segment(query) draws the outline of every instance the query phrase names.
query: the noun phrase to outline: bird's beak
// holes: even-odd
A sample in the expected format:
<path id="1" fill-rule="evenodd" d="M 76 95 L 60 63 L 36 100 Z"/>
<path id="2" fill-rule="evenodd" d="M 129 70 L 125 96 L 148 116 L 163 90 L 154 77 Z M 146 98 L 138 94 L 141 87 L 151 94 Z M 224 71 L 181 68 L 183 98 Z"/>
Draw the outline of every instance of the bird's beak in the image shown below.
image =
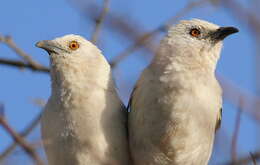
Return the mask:
<path id="1" fill-rule="evenodd" d="M 64 49 L 60 48 L 54 41 L 48 40 L 42 40 L 44 41 L 40 41 L 36 43 L 36 47 L 42 48 L 42 49 L 46 50 L 49 54 L 53 53 L 58 54 L 62 51 L 64 51 Z"/>
<path id="2" fill-rule="evenodd" d="M 216 30 L 216 31 L 211 34 L 211 38 L 215 41 L 220 41 L 224 39 L 228 36 L 235 33 L 239 32 L 239 30 L 237 28 L 233 27 L 220 27 L 220 28 Z"/>

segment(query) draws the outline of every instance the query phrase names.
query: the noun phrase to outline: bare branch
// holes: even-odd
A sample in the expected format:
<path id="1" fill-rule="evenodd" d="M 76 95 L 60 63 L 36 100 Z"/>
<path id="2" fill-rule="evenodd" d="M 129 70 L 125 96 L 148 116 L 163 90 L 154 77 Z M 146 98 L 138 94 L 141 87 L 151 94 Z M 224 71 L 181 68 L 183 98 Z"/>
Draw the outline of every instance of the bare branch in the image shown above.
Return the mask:
<path id="1" fill-rule="evenodd" d="M 41 115 L 41 113 L 37 116 L 36 116 L 34 120 L 20 133 L 21 138 L 23 138 L 29 135 L 39 123 Z M 0 158 L 0 162 L 4 160 L 4 159 L 8 157 L 16 147 L 18 143 L 15 140 L 14 143 L 10 145 L 1 153 Z"/>
<path id="2" fill-rule="evenodd" d="M 95 44 L 96 44 L 99 37 L 100 32 L 101 28 L 101 26 L 109 9 L 109 0 L 104 0 L 103 7 L 102 11 L 101 11 L 100 15 L 96 20 L 96 22 L 93 34 L 91 38 L 91 41 Z"/>
<path id="3" fill-rule="evenodd" d="M 260 37 L 260 20 L 257 16 L 257 15 L 252 13 L 250 10 L 246 10 L 243 6 L 238 3 L 238 1 L 232 0 L 221 0 L 222 3 L 224 7 L 225 7 L 233 14 L 234 18 L 243 23 L 246 25 L 248 25 L 249 24 L 251 29 L 254 34 L 253 37 Z"/>
<path id="4" fill-rule="evenodd" d="M 147 32 L 141 36 L 138 37 L 134 44 L 130 46 L 113 59 L 110 61 L 111 67 L 116 67 L 116 65 L 130 54 L 142 47 L 146 46 L 159 32 L 164 31 L 164 32 L 174 23 L 179 19 L 196 7 L 197 7 L 205 3 L 206 2 L 208 2 L 208 0 L 198 0 L 200 1 L 195 1 L 187 4 L 187 6 L 186 6 L 173 17 L 157 28 L 152 31 L 148 32 Z"/>
<path id="5" fill-rule="evenodd" d="M 235 165 L 233 164 L 238 165 L 244 165 L 249 163 L 252 162 L 252 158 L 250 154 L 249 156 L 243 157 L 239 159 L 235 162 L 231 161 L 231 162 L 224 163 L 223 165 Z M 256 161 L 260 159 L 260 151 L 256 151 L 258 152 L 255 152 L 252 154 L 254 158 L 255 162 Z"/>
<path id="6" fill-rule="evenodd" d="M 225 7 L 230 11 L 234 18 L 241 22 L 245 25 L 250 28 L 250 32 L 252 33 L 252 37 L 255 39 L 256 55 L 255 57 L 254 55 L 255 61 L 254 59 L 255 65 L 255 75 L 256 87 L 256 91 L 259 95 L 260 91 L 260 81 L 259 74 L 260 66 L 258 62 L 260 61 L 260 56 L 259 52 L 260 52 L 259 46 L 260 40 L 260 20 L 259 13 L 257 14 L 253 13 L 253 11 L 245 8 L 244 6 L 237 1 L 233 0 L 221 0 L 222 3 L 224 7 Z"/>
<path id="7" fill-rule="evenodd" d="M 15 142 L 19 144 L 30 157 L 34 160 L 37 165 L 42 165 L 44 164 L 37 154 L 35 150 L 23 139 L 20 135 L 13 130 L 3 116 L 1 114 L 0 119 L 0 126 L 1 124 L 3 128 L 8 132 Z"/>
<path id="8" fill-rule="evenodd" d="M 257 165 L 257 162 L 255 156 L 251 151 L 250 153 L 249 153 L 253 162 L 253 165 Z"/>
<path id="9" fill-rule="evenodd" d="M 129 39 L 134 40 L 134 43 L 123 51 L 117 56 L 113 59 L 112 59 L 110 63 L 112 67 L 114 67 L 122 60 L 130 54 L 142 47 L 142 48 L 146 48 L 150 53 L 154 53 L 154 45 L 152 45 L 152 41 L 156 35 L 160 32 L 165 32 L 168 27 L 176 21 L 196 7 L 200 6 L 204 4 L 210 0 L 197 0 L 199 1 L 195 1 L 188 3 L 186 7 L 185 7 L 173 17 L 157 28 L 149 32 L 139 31 L 140 27 L 138 23 L 135 21 L 129 21 L 132 19 L 128 18 L 126 22 L 125 18 L 122 18 L 111 12 L 108 15 L 108 23 L 105 25 L 109 25 L 108 28 L 119 33 L 123 36 L 128 38 Z M 97 11 L 95 10 L 98 6 L 92 3 L 83 3 L 86 2 L 82 0 L 78 0 L 74 4 L 87 18 L 91 18 L 91 20 L 96 21 Z"/>
<path id="10" fill-rule="evenodd" d="M 110 12 L 106 14 L 106 21 L 103 21 L 104 25 L 105 26 L 110 30 L 117 33 L 130 40 L 134 40 L 145 31 L 141 30 L 140 31 L 141 27 L 143 27 L 136 23 L 138 22 L 133 22 L 131 17 L 128 15 L 123 17 L 119 14 L 112 11 L 110 11 Z M 100 14 L 96 9 L 100 7 L 95 3 L 89 1 L 79 0 L 75 0 L 77 1 L 72 1 L 73 6 L 74 6 L 83 14 L 86 19 L 89 19 L 95 23 Z M 127 18 L 127 19 L 124 18 L 128 17 Z"/>
<path id="11" fill-rule="evenodd" d="M 219 79 L 224 92 L 224 98 L 234 105 L 237 105 L 237 104 L 240 100 L 240 98 L 243 102 L 243 104 L 237 106 L 241 106 L 238 108 L 243 109 L 243 112 L 246 112 L 250 117 L 258 122 L 260 122 L 260 114 L 259 110 L 260 104 L 260 98 L 257 96 L 250 95 L 234 84 L 222 76 L 221 75 L 217 75 L 218 79 Z"/>
<path id="12" fill-rule="evenodd" d="M 43 67 L 42 65 L 32 59 L 30 55 L 27 54 L 21 49 L 16 45 L 10 36 L 0 36 L 0 41 L 4 43 L 8 46 L 15 52 L 16 52 L 16 54 L 23 58 L 24 61 L 32 66 L 34 66 L 32 67 L 38 69 Z"/>
<path id="13" fill-rule="evenodd" d="M 0 64 L 6 65 L 19 68 L 23 68 L 32 69 L 30 70 L 35 71 L 47 73 L 49 72 L 49 68 L 48 68 L 44 66 L 37 66 L 37 69 L 33 64 L 32 66 L 29 62 L 28 64 L 21 61 L 8 59 L 0 58 Z"/>
<path id="14" fill-rule="evenodd" d="M 235 162 L 236 162 L 237 158 L 237 143 L 239 132 L 241 120 L 242 110 L 240 107 L 243 107 L 242 102 L 244 100 L 240 99 L 240 103 L 239 104 L 240 106 L 238 107 L 238 111 L 236 116 L 235 127 L 232 138 L 231 149 L 231 153 L 232 161 Z"/>

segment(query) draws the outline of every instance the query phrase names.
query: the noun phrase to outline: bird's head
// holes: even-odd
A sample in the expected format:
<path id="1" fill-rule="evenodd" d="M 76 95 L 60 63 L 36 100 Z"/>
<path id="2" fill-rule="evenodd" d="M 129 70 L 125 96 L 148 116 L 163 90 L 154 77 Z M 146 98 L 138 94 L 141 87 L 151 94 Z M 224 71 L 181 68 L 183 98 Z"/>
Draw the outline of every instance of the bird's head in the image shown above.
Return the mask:
<path id="1" fill-rule="evenodd" d="M 46 40 L 40 41 L 36 43 L 36 46 L 43 49 L 47 51 L 50 56 L 51 59 L 66 59 L 85 58 L 92 58 L 90 57 L 96 54 L 100 54 L 100 50 L 94 45 L 93 44 L 82 37 L 78 35 L 69 34 L 71 35 L 66 35 L 62 37 L 54 39 L 55 40 Z"/>
<path id="2" fill-rule="evenodd" d="M 79 82 L 79 78 L 88 77 L 92 77 L 92 74 L 98 74 L 100 70 L 109 70 L 109 66 L 107 62 L 99 49 L 93 44 L 82 37 L 78 35 L 74 35 L 66 35 L 62 37 L 51 40 L 45 40 L 37 42 L 36 46 L 45 50 L 48 52 L 50 59 L 51 76 L 53 80 L 61 82 L 62 81 L 69 80 L 74 77 Z"/>
<path id="3" fill-rule="evenodd" d="M 67 71 L 68 69 L 72 69 L 79 68 L 83 69 L 83 67 L 91 67 L 92 65 L 93 64 L 104 61 L 104 57 L 102 55 L 100 50 L 93 44 L 89 41 L 78 35 L 77 35 L 69 34 L 71 35 L 66 35 L 62 37 L 57 38 L 53 40 L 46 40 L 40 41 L 36 43 L 36 46 L 43 49 L 47 51 L 50 57 L 51 66 L 51 70 L 56 69 L 54 70 L 58 70 Z"/>
<path id="4" fill-rule="evenodd" d="M 213 66 L 212 68 L 214 69 L 214 65 L 216 64 L 219 57 L 222 46 L 222 41 L 228 36 L 234 33 L 238 32 L 238 29 L 233 27 L 221 27 L 217 25 L 202 20 L 196 19 L 190 20 L 183 20 L 174 26 L 170 28 L 168 33 L 166 37 L 162 41 L 161 46 L 159 52 L 159 56 L 165 56 L 166 53 L 170 57 L 175 56 L 182 57 L 178 59 L 188 65 L 197 65 L 202 64 L 209 65 Z M 212 64 L 205 64 L 210 63 Z"/>
<path id="5" fill-rule="evenodd" d="M 183 20 L 181 21 L 176 25 L 169 29 L 168 38 L 170 38 L 170 42 L 172 42 L 181 48 L 185 50 L 186 48 L 191 49 L 194 51 L 202 52 L 205 51 L 220 51 L 220 50 L 222 46 L 222 41 L 228 36 L 234 33 L 238 32 L 238 29 L 234 27 L 221 27 L 217 25 L 210 23 L 209 22 L 197 19 L 194 19 L 190 20 Z"/>

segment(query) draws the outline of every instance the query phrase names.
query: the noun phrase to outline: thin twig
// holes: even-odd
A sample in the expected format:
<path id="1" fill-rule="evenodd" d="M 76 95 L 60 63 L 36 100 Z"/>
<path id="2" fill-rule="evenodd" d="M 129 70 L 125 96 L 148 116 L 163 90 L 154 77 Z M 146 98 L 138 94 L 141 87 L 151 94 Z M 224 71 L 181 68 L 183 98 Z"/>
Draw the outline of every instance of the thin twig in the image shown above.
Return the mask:
<path id="1" fill-rule="evenodd" d="M 146 30 L 143 30 L 143 26 L 138 22 L 136 21 L 132 21 L 133 19 L 128 15 L 123 16 L 117 13 L 110 11 L 106 16 L 106 21 L 104 21 L 104 25 L 111 31 L 117 33 L 128 40 L 129 41 L 137 41 L 143 33 L 144 35 Z M 89 1 L 86 5 L 86 1 L 80 0 L 72 1 L 78 3 L 73 3 L 81 13 L 83 13 L 85 17 L 96 23 L 96 18 L 97 18 L 99 14 L 96 9 L 98 6 L 94 3 L 89 3 Z M 154 47 L 156 47 L 156 45 L 151 42 L 148 43 L 150 44 L 147 44 L 143 45 L 146 51 L 148 51 L 151 53 L 155 52 L 154 51 Z"/>
<path id="2" fill-rule="evenodd" d="M 122 15 L 113 11 L 110 11 L 110 12 L 106 14 L 106 19 L 107 20 L 103 21 L 104 25 L 105 26 L 110 30 L 121 35 L 121 36 L 126 38 L 129 40 L 133 40 L 138 39 L 136 38 L 145 32 L 141 30 L 143 26 L 140 26 L 136 21 L 134 22 L 130 20 L 134 20 L 128 15 L 122 16 Z M 92 23 L 96 23 L 97 18 L 100 16 L 100 12 L 96 9 L 100 7 L 96 4 L 96 3 L 88 1 L 80 0 L 76 0 L 71 4 L 79 11 L 83 14 L 86 19 L 91 19 L 89 20 L 94 22 Z"/>
<path id="3" fill-rule="evenodd" d="M 253 165 L 257 165 L 257 162 L 255 157 L 253 153 L 251 152 L 249 152 L 250 155 L 253 162 Z"/>
<path id="4" fill-rule="evenodd" d="M 231 147 L 231 153 L 232 161 L 235 162 L 236 162 L 237 158 L 237 143 L 239 132 L 241 120 L 242 110 L 243 105 L 242 101 L 244 100 L 240 99 L 240 101 L 237 114 L 236 117 L 235 123 L 235 127 L 232 138 Z"/>
<path id="5" fill-rule="evenodd" d="M 186 6 L 173 17 L 168 20 L 160 26 L 157 28 L 151 31 L 146 33 L 138 38 L 133 45 L 132 45 L 127 48 L 117 56 L 113 59 L 110 61 L 111 67 L 116 67 L 116 65 L 130 54 L 139 49 L 139 48 L 144 46 L 155 37 L 158 33 L 162 31 L 164 32 L 174 23 L 179 19 L 196 7 L 197 7 L 209 1 L 207 0 L 198 0 L 200 1 L 196 1 L 188 3 L 187 6 Z"/>
<path id="6" fill-rule="evenodd" d="M 255 61 L 254 59 L 255 65 L 255 72 L 256 90 L 257 94 L 260 94 L 260 81 L 259 74 L 260 66 L 258 63 L 260 59 L 260 53 L 259 55 L 260 48 L 259 50 L 260 36 L 260 19 L 259 14 L 256 14 L 251 11 L 253 10 L 247 9 L 241 4 L 237 1 L 233 0 L 221 0 L 222 3 L 224 7 L 228 8 L 228 11 L 230 11 L 234 18 L 246 25 L 246 26 L 250 28 L 250 32 L 254 35 L 251 36 L 255 38 L 255 41 L 252 43 L 255 43 L 256 53 L 255 57 L 254 55 Z"/>
<path id="7" fill-rule="evenodd" d="M 36 69 L 44 67 L 42 65 L 32 59 L 32 57 L 26 53 L 16 45 L 16 44 L 10 36 L 0 36 L 0 41 L 4 43 L 8 46 L 18 55 L 27 63 L 31 65 L 32 67 Z"/>
<path id="8" fill-rule="evenodd" d="M 0 125 L 2 125 L 2 127 L 6 130 L 16 143 L 18 143 L 30 157 L 34 160 L 37 165 L 42 165 L 44 164 L 37 154 L 36 152 L 20 135 L 13 130 L 3 116 L 1 114 L 0 119 Z"/>
<path id="9" fill-rule="evenodd" d="M 38 65 L 37 69 L 34 65 L 32 65 L 29 63 L 25 63 L 22 61 L 8 59 L 0 58 L 0 64 L 6 65 L 19 68 L 23 68 L 32 69 L 30 70 L 35 71 L 47 73 L 49 72 L 49 68 L 48 68 L 44 66 L 39 67 Z"/>
<path id="10" fill-rule="evenodd" d="M 249 163 L 252 162 L 252 159 L 251 155 L 248 155 L 248 156 L 240 158 L 235 162 L 235 165 L 244 165 Z M 252 153 L 255 161 L 259 160 L 260 158 L 260 151 L 259 151 Z M 234 162 L 232 161 L 230 162 L 225 163 L 222 165 L 234 165 Z"/>
<path id="11" fill-rule="evenodd" d="M 38 114 L 33 121 L 20 133 L 20 136 L 23 138 L 29 135 L 34 129 L 38 124 L 40 120 L 41 114 L 40 112 L 39 116 Z M 4 160 L 4 159 L 8 157 L 16 147 L 18 143 L 15 141 L 13 141 L 15 142 L 10 145 L 1 153 L 0 158 L 0 162 Z"/>
<path id="12" fill-rule="evenodd" d="M 222 3 L 224 7 L 228 8 L 228 11 L 231 11 L 231 14 L 233 14 L 234 18 L 243 23 L 246 25 L 250 25 L 249 27 L 251 28 L 251 32 L 253 32 L 253 37 L 260 37 L 260 18 L 255 14 L 250 11 L 252 10 L 247 10 L 247 9 L 242 6 L 244 5 L 239 4 L 238 1 L 232 0 L 221 0 Z"/>
<path id="13" fill-rule="evenodd" d="M 102 11 L 101 11 L 100 15 L 96 20 L 96 22 L 93 34 L 91 38 L 92 43 L 96 44 L 99 37 L 100 32 L 101 28 L 101 26 L 109 9 L 109 0 L 104 0 L 103 7 Z"/>
<path id="14" fill-rule="evenodd" d="M 238 105 L 237 104 L 242 98 L 243 102 L 243 107 L 239 107 L 244 110 L 242 111 L 245 112 L 253 119 L 259 123 L 260 121 L 260 114 L 259 110 L 260 104 L 260 97 L 254 95 L 250 95 L 250 94 L 244 91 L 239 87 L 235 84 L 233 83 L 223 76 L 218 74 L 217 76 L 220 82 L 223 89 L 224 95 L 223 95 L 225 99 L 226 99 L 231 103 L 234 105 Z M 238 106 L 240 106 L 239 104 Z"/>

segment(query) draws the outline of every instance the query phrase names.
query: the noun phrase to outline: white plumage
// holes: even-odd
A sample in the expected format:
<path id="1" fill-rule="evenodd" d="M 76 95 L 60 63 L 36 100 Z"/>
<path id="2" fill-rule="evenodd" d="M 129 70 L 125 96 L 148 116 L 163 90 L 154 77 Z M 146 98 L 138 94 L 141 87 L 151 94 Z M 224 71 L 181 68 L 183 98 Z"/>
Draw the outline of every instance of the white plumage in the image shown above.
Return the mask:
<path id="1" fill-rule="evenodd" d="M 45 107 L 41 122 L 41 127 L 43 142 L 49 165 L 125 165 L 129 164 L 129 159 L 126 124 L 126 113 L 125 108 L 119 98 L 115 89 L 111 71 L 109 64 L 103 56 L 98 48 L 88 41 L 81 37 L 76 35 L 68 35 L 49 41 L 41 41 L 37 43 L 37 46 L 48 51 L 50 57 L 52 86 L 51 95 Z"/>
<path id="2" fill-rule="evenodd" d="M 237 32 L 237 29 L 230 27 L 222 27 L 197 19 L 182 21 L 170 29 L 166 37 L 162 40 L 159 48 L 154 58 L 149 66 L 144 70 L 139 79 L 133 92 L 129 103 L 131 111 L 129 117 L 129 137 L 131 154 L 135 165 L 206 165 L 209 161 L 212 150 L 215 132 L 220 123 L 221 116 L 222 96 L 222 92 L 218 82 L 215 77 L 215 70 L 222 46 L 222 40 L 230 34 Z"/>

